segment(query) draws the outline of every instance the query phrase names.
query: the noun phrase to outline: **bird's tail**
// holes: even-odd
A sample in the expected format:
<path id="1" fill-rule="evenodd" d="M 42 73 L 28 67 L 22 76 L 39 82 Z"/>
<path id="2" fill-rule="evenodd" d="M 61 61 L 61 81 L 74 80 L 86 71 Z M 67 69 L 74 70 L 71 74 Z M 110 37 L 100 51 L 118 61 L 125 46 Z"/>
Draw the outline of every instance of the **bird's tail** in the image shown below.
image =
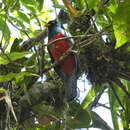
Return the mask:
<path id="1" fill-rule="evenodd" d="M 76 72 L 77 80 L 79 78 L 81 70 L 80 63 L 80 59 L 78 55 L 75 55 L 76 67 Z"/>
<path id="2" fill-rule="evenodd" d="M 67 101 L 70 101 L 74 99 L 77 95 L 77 80 L 80 75 L 80 60 L 78 55 L 75 55 L 75 59 L 76 65 L 75 72 L 73 74 L 66 76 L 66 80 L 64 80 L 65 82 L 65 93 Z"/>
<path id="3" fill-rule="evenodd" d="M 77 78 L 76 74 L 74 74 L 72 75 L 67 77 L 66 81 L 65 82 L 65 94 L 67 101 L 70 101 L 74 99 L 77 95 Z"/>

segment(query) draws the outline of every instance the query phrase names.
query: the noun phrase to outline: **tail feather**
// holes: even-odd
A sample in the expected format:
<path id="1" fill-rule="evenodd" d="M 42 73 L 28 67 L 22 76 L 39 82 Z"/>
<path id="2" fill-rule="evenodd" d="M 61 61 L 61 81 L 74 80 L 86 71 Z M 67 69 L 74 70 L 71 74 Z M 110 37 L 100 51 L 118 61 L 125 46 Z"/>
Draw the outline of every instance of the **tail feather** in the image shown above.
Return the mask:
<path id="1" fill-rule="evenodd" d="M 75 55 L 76 68 L 76 75 L 78 79 L 80 75 L 80 69 L 81 71 L 80 64 L 80 59 L 78 55 Z"/>
<path id="2" fill-rule="evenodd" d="M 75 55 L 75 59 L 76 65 L 75 72 L 73 74 L 69 75 L 67 75 L 65 81 L 64 79 L 65 83 L 65 93 L 67 101 L 70 101 L 74 99 L 77 95 L 77 80 L 80 74 L 80 61 L 79 56 Z"/>
<path id="3" fill-rule="evenodd" d="M 75 67 L 76 65 L 75 70 L 73 73 L 69 75 L 70 74 L 65 74 L 59 66 L 57 66 L 54 68 L 58 75 L 63 79 L 65 87 L 65 96 L 67 101 L 70 101 L 74 99 L 77 95 L 77 80 L 79 76 L 80 72 L 80 60 L 78 56 L 76 54 L 75 57 L 75 64 L 76 62 Z"/>
<path id="4" fill-rule="evenodd" d="M 69 75 L 65 81 L 65 94 L 67 101 L 70 101 L 74 99 L 77 95 L 77 78 L 76 74 L 71 74 L 73 75 Z"/>

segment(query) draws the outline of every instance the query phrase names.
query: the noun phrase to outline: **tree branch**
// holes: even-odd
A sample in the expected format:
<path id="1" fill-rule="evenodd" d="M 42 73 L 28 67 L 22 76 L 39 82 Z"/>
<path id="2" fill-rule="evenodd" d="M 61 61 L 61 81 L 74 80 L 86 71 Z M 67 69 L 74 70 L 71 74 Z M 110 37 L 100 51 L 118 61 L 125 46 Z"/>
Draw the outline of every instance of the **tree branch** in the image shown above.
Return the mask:
<path id="1" fill-rule="evenodd" d="M 35 37 L 31 38 L 24 42 L 22 46 L 21 45 L 21 49 L 25 51 L 25 50 L 29 50 L 33 45 L 34 42 L 43 42 L 44 40 L 47 36 L 47 29 L 45 29 L 45 30 Z"/>

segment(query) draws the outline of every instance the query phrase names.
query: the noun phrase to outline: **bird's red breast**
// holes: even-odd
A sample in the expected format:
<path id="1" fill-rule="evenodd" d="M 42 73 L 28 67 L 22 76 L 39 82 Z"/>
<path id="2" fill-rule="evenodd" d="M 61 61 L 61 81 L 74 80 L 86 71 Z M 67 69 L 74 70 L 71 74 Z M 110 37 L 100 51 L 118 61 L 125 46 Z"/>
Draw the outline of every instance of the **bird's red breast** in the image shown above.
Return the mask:
<path id="1" fill-rule="evenodd" d="M 69 45 L 67 40 L 60 40 L 51 45 L 49 47 L 50 52 L 54 60 L 58 60 L 69 48 Z M 74 55 L 70 55 L 63 60 L 65 61 L 62 61 L 59 65 L 59 66 L 63 71 L 65 74 L 72 74 L 75 70 L 76 66 L 75 59 Z M 51 38 L 51 40 L 47 43 L 51 43 L 50 42 L 55 40 L 59 38 L 63 38 L 63 37 L 62 33 L 58 33 L 55 37 Z"/>

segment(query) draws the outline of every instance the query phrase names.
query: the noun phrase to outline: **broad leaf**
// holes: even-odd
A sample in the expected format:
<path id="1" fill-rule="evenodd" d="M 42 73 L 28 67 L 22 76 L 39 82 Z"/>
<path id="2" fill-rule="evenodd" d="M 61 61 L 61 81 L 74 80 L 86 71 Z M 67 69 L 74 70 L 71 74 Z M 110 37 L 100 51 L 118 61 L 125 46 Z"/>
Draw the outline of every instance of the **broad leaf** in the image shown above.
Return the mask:
<path id="1" fill-rule="evenodd" d="M 36 1 L 34 0 L 21 0 L 22 3 L 26 5 L 29 5 L 34 6 L 34 5 Z"/>
<path id="2" fill-rule="evenodd" d="M 30 21 L 27 15 L 24 13 L 20 11 L 17 11 L 17 15 L 19 15 L 17 17 L 23 21 L 28 22 L 26 23 L 30 23 Z"/>
<path id="3" fill-rule="evenodd" d="M 18 59 L 20 59 L 24 57 L 29 54 L 32 54 L 29 52 L 14 52 L 1 56 L 0 57 L 0 64 L 3 64 L 4 65 L 9 63 Z"/>
<path id="4" fill-rule="evenodd" d="M 112 90 L 109 88 L 108 94 L 109 96 L 109 103 L 110 105 L 112 118 L 114 129 L 119 130 L 118 122 L 117 113 L 117 108 L 118 106 L 117 101 L 114 95 Z"/>
<path id="5" fill-rule="evenodd" d="M 122 96 L 121 98 L 123 101 L 124 106 L 126 111 L 123 113 L 122 114 L 123 117 L 121 118 L 123 118 L 122 123 L 123 121 L 123 126 L 126 126 L 124 127 L 129 128 L 130 126 L 130 117 L 129 119 L 130 115 L 130 108 L 129 110 L 130 106 L 130 102 L 128 97 L 126 96 Z M 130 87 L 130 82 L 125 80 L 121 80 L 122 82 L 126 87 L 128 92 L 130 93 L 130 88 L 129 85 Z"/>
<path id="6" fill-rule="evenodd" d="M 10 52 L 15 52 L 19 50 L 20 49 L 20 45 L 19 45 L 22 41 L 22 39 L 20 39 L 16 38 L 15 40 L 14 38 L 13 44 L 12 44 Z"/>
<path id="7" fill-rule="evenodd" d="M 79 0 L 79 6 L 81 9 L 84 8 L 85 2 L 87 0 Z"/>
<path id="8" fill-rule="evenodd" d="M 125 112 L 126 120 L 125 118 L 127 126 L 130 128 L 130 117 L 129 119 L 130 115 L 130 100 L 126 97 L 125 96 L 126 103 L 125 107 L 126 105 L 126 114 Z M 129 94 L 130 92 L 130 88 L 129 85 L 130 87 L 130 82 L 128 81 L 126 81 Z"/>
<path id="9" fill-rule="evenodd" d="M 54 0 L 53 3 L 55 8 L 65 9 L 65 7 L 63 5 L 59 4 L 58 0 Z"/>
<path id="10" fill-rule="evenodd" d="M 107 124 L 96 112 L 92 111 L 90 113 L 92 118 L 93 124 L 92 123 L 93 127 L 100 128 L 102 130 L 112 130 Z M 116 129 L 115 128 L 115 130 L 116 130 Z M 118 130 L 118 129 L 117 128 L 117 130 Z"/>
<path id="11" fill-rule="evenodd" d="M 16 73 L 10 73 L 7 75 L 0 75 L 0 82 L 4 82 L 12 80 L 16 75 Z"/>
<path id="12" fill-rule="evenodd" d="M 26 72 L 14 73 L 10 73 L 6 75 L 0 75 L 0 82 L 5 82 L 9 81 L 13 79 L 16 79 L 16 82 L 18 82 L 25 76 L 38 76 L 38 75 L 28 72 L 24 71 Z"/>
<path id="13" fill-rule="evenodd" d="M 36 13 L 36 10 L 37 4 L 35 0 L 21 0 L 22 4 L 29 10 L 34 13 Z"/>
<path id="14" fill-rule="evenodd" d="M 15 0 L 6 0 L 6 3 L 8 7 L 12 7 L 13 3 L 14 5 Z"/>
<path id="15" fill-rule="evenodd" d="M 10 30 L 8 26 L 4 17 L 0 17 L 0 31 L 1 31 L 5 41 L 8 41 L 10 37 Z"/>
<path id="16" fill-rule="evenodd" d="M 4 88 L 0 88 L 0 94 L 3 93 L 7 92 L 6 91 Z"/>
<path id="17" fill-rule="evenodd" d="M 24 76 L 28 76 L 26 77 L 31 76 L 35 76 L 39 77 L 40 76 L 34 73 L 24 71 L 24 72 L 17 73 L 16 78 L 15 76 L 16 82 L 17 83 L 18 83 L 23 80 L 24 80 Z"/>
<path id="18" fill-rule="evenodd" d="M 90 103 L 91 103 L 93 99 L 96 95 L 101 89 L 101 86 L 97 85 L 92 87 L 91 88 L 87 94 L 81 105 L 82 105 L 83 109 L 86 109 Z"/>
<path id="19" fill-rule="evenodd" d="M 79 104 L 75 102 L 74 102 L 70 104 L 70 113 L 68 117 L 67 124 L 72 128 L 85 128 L 89 127 L 91 122 L 91 118 L 88 111 L 83 109 L 80 104 Z"/>
<path id="20" fill-rule="evenodd" d="M 99 28 L 103 29 L 104 28 L 109 25 L 109 22 L 106 16 L 104 15 L 99 15 L 96 20 L 97 25 L 98 23 Z"/>
<path id="21" fill-rule="evenodd" d="M 119 5 L 116 9 L 115 13 L 113 13 L 112 19 L 113 23 L 113 27 L 116 39 L 117 40 L 116 47 L 117 48 L 124 44 L 125 44 L 125 43 L 130 41 L 130 23 L 129 25 L 130 21 L 129 17 L 130 11 L 130 4 L 129 0 L 125 0 L 125 1 L 120 3 Z"/>
<path id="22" fill-rule="evenodd" d="M 100 2 L 100 0 L 88 0 L 88 6 L 90 9 L 94 9 L 97 10 L 98 8 L 98 6 Z"/>
<path id="23" fill-rule="evenodd" d="M 38 10 L 41 11 L 43 7 L 44 1 L 45 0 L 37 0 L 38 6 Z"/>

